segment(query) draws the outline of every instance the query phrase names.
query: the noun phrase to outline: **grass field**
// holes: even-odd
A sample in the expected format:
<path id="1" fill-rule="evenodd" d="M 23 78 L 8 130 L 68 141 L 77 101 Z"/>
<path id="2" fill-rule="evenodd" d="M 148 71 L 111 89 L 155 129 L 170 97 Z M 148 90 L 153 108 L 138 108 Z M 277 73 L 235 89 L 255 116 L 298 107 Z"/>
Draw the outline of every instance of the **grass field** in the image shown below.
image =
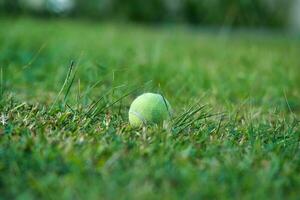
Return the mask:
<path id="1" fill-rule="evenodd" d="M 0 138 L 0 199 L 207 199 L 298 199 L 300 194 L 300 130 L 299 125 L 300 101 L 300 38 L 280 33 L 244 31 L 224 32 L 202 29 L 191 29 L 183 26 L 149 27 L 111 23 L 74 22 L 66 20 L 2 19 L 0 21 L 0 48 L 1 90 L 0 109 L 1 113 Z M 140 94 L 149 91 L 162 93 L 170 102 L 175 112 L 174 118 L 166 128 L 155 126 L 133 130 L 128 123 L 128 109 L 133 99 Z"/>

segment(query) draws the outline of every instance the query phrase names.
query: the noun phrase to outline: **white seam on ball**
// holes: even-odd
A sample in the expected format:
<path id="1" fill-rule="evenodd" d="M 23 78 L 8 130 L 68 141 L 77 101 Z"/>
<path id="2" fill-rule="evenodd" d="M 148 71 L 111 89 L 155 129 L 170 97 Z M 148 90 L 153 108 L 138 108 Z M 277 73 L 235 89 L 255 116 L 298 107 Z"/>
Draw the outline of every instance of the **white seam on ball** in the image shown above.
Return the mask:
<path id="1" fill-rule="evenodd" d="M 133 114 L 134 115 L 138 118 L 145 124 L 146 124 L 146 119 L 139 113 L 135 111 L 131 111 L 133 110 L 129 111 L 129 114 Z"/>

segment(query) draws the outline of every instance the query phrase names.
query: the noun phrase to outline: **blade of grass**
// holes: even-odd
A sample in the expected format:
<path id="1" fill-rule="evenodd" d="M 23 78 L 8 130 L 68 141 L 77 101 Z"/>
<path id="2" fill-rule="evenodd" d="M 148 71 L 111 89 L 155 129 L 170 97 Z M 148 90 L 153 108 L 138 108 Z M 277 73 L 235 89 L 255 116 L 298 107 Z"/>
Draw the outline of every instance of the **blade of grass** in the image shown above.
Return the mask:
<path id="1" fill-rule="evenodd" d="M 1 69 L 0 74 L 0 94 L 1 100 L 4 93 L 4 87 L 3 72 L 3 68 L 1 65 L 0 71 Z"/>
<path id="2" fill-rule="evenodd" d="M 75 64 L 73 60 L 72 60 L 69 66 L 69 69 L 67 75 L 61 88 L 53 103 L 50 108 L 49 112 L 51 112 L 58 100 L 64 89 L 67 84 L 73 70 Z"/>
<path id="3" fill-rule="evenodd" d="M 189 110 L 191 111 L 187 113 L 186 114 L 181 120 L 176 123 L 176 126 L 180 126 L 184 123 L 190 118 L 195 115 L 206 107 L 208 106 L 206 105 L 202 105 L 204 106 L 200 106 L 200 107 L 193 110 Z"/>
<path id="4" fill-rule="evenodd" d="M 64 102 L 66 102 L 68 95 L 72 86 L 73 85 L 76 74 L 76 70 L 75 72 L 68 87 L 66 91 L 66 93 L 64 97 Z"/>

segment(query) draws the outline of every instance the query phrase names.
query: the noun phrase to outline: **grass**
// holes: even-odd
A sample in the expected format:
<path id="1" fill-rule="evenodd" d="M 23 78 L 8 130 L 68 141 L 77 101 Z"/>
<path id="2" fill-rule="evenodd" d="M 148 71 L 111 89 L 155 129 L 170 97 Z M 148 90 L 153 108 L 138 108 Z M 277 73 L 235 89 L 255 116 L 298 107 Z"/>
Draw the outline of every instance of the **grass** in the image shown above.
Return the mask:
<path id="1" fill-rule="evenodd" d="M 184 27 L 145 27 L 137 25 L 79 22 L 64 20 L 11 19 L 1 18 L 0 23 L 1 112 L 0 139 L 0 199 L 189 199 L 299 199 L 300 175 L 300 133 L 299 129 L 300 95 L 299 75 L 300 71 L 300 41 L 297 37 L 279 33 L 235 31 L 228 34 L 211 30 L 194 30 Z M 129 126 L 127 114 L 131 102 L 138 95 L 147 91 L 163 93 L 175 111 L 173 123 L 167 128 L 153 126 L 135 130 Z"/>

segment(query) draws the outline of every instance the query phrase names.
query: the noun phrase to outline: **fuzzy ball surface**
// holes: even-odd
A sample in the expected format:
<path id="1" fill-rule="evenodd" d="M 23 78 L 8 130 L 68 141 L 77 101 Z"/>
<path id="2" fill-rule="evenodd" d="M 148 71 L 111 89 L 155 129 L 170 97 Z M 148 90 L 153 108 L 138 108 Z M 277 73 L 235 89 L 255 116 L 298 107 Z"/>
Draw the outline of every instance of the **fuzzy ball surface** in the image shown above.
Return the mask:
<path id="1" fill-rule="evenodd" d="M 132 103 L 129 110 L 129 121 L 132 127 L 139 127 L 143 125 L 160 124 L 161 124 L 165 121 L 170 119 L 171 115 L 171 107 L 169 103 L 162 95 L 154 93 L 144 93 L 136 98 Z"/>

